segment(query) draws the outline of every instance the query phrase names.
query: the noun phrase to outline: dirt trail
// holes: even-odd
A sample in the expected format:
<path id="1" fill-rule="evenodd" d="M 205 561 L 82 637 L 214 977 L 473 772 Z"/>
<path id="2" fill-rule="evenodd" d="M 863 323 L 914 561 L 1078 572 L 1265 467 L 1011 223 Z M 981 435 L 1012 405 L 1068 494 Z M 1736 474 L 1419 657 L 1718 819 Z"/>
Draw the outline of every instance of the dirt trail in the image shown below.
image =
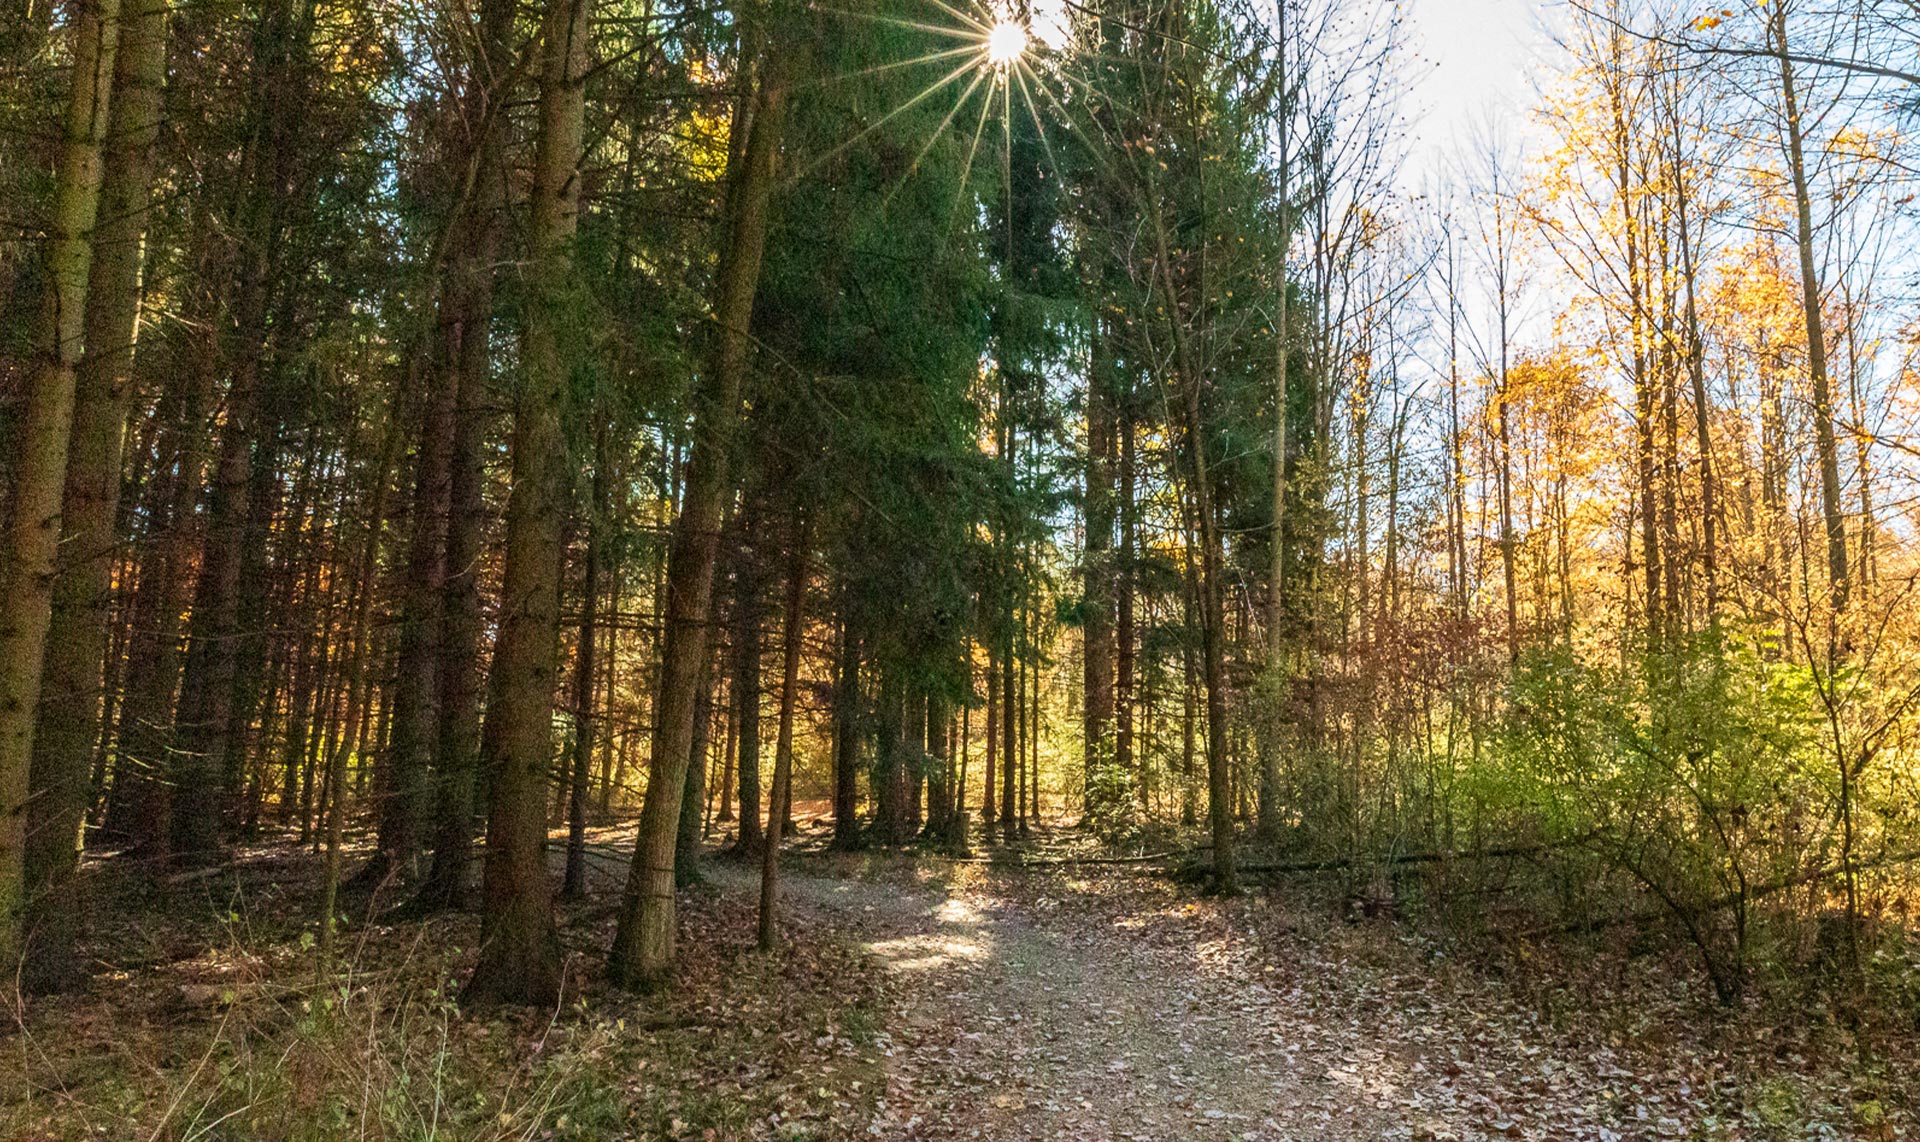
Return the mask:
<path id="1" fill-rule="evenodd" d="M 1037 869 L 825 853 L 811 846 L 782 875 L 789 924 L 861 947 L 891 977 L 879 1020 L 862 1047 L 886 1072 L 885 1098 L 863 1131 L 874 1138 L 1144 1140 L 1390 1140 L 1452 1142 L 1511 1139 L 1647 1142 L 1680 1138 L 1837 1137 L 1861 1104 L 1877 1112 L 1892 1088 L 1856 1087 L 1828 1072 L 1804 1074 L 1807 1058 L 1833 1053 L 1799 1033 L 1701 1007 L 1705 1001 L 1652 961 L 1598 960 L 1531 973 L 1524 958 L 1477 966 L 1454 961 L 1447 948 L 1394 921 L 1344 923 L 1303 896 L 1199 900 L 1161 879 L 1084 866 Z M 726 895 L 757 891 L 757 870 L 715 860 L 709 884 Z M 1806 1131 L 1779 1131 L 1788 1119 L 1808 1124 Z"/>
<path id="2" fill-rule="evenodd" d="M 1395 1093 L 1374 1066 L 1379 1051 L 1331 1052 L 1298 1033 L 1319 1028 L 1281 990 L 1234 971 L 1236 956 L 1219 942 L 1191 946 L 1150 938 L 1149 926 L 1165 919 L 1098 916 L 1046 896 L 1020 899 L 985 888 L 908 890 L 861 881 L 801 876 L 789 880 L 796 907 L 822 912 L 856 934 L 901 982 L 902 1009 L 888 1036 L 890 1085 L 888 1106 L 872 1132 L 882 1136 L 1013 1139 L 1272 1139 L 1408 1137 L 1404 1116 L 1381 1113 Z"/>

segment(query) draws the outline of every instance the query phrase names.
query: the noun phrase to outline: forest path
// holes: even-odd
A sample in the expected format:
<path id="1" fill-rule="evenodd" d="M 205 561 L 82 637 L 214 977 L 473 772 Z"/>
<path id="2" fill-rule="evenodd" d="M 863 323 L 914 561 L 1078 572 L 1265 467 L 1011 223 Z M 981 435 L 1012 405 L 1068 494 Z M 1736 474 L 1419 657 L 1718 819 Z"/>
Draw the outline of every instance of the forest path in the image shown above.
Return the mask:
<path id="1" fill-rule="evenodd" d="M 887 1101 L 871 1132 L 882 1137 L 1025 1139 L 1290 1139 L 1407 1137 L 1412 1134 L 1389 1076 L 1399 1068 L 1362 1040 L 1357 1024 L 1328 1027 L 1298 1003 L 1300 993 L 1251 960 L 1246 942 L 1204 921 L 1210 909 L 1160 897 L 1143 913 L 1140 901 L 1081 892 L 1059 878 L 975 865 L 901 882 L 897 876 L 793 874 L 784 879 L 790 904 L 858 940 L 897 980 L 898 1007 L 881 1040 L 889 1055 Z"/>

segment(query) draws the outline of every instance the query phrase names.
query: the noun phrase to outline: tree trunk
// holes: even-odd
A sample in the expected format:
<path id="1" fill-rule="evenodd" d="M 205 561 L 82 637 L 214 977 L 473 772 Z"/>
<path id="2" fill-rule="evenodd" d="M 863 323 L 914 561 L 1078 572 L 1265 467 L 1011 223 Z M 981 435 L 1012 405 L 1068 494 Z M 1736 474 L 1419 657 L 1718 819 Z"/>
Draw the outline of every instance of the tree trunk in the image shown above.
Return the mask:
<path id="1" fill-rule="evenodd" d="M 586 821 L 596 720 L 593 711 L 595 695 L 595 641 L 600 579 L 602 538 L 606 522 L 606 502 L 610 480 L 607 470 L 610 460 L 603 422 L 597 430 L 591 514 L 587 522 L 587 538 L 574 693 L 574 732 L 568 804 L 569 830 L 562 895 L 569 900 L 583 899 L 586 893 Z"/>
<path id="2" fill-rule="evenodd" d="M 445 603 L 446 537 L 451 500 L 452 452 L 460 378 L 454 361 L 442 361 L 437 353 L 422 365 L 428 390 L 420 422 L 411 526 L 399 627 L 399 668 L 395 682 L 391 750 L 382 756 L 377 809 L 378 847 L 369 873 L 375 881 L 391 875 L 409 876 L 424 840 L 422 832 L 428 808 L 430 768 L 437 741 L 439 689 L 436 667 L 444 660 L 439 644 Z"/>
<path id="3" fill-rule="evenodd" d="M 793 731 L 802 649 L 809 530 L 804 522 L 797 522 L 791 536 L 785 618 L 782 647 L 782 677 L 775 761 L 769 813 L 764 844 L 758 934 L 758 945 L 762 951 L 772 950 L 777 941 L 778 907 L 778 854 L 787 814 L 784 810 L 791 787 Z"/>
<path id="4" fill-rule="evenodd" d="M 929 761 L 927 783 L 927 807 L 924 836 L 943 841 L 950 833 L 954 807 L 952 733 L 949 704 L 944 695 L 932 694 L 927 697 L 927 733 Z"/>
<path id="5" fill-rule="evenodd" d="M 1215 890 L 1223 895 L 1237 892 L 1227 733 L 1223 567 L 1223 550 L 1220 523 L 1215 510 L 1211 471 L 1206 456 L 1200 380 L 1187 346 L 1187 335 L 1176 307 L 1169 321 L 1181 391 L 1185 423 L 1181 427 L 1192 472 L 1190 494 L 1200 549 L 1196 584 L 1199 597 L 1202 641 L 1202 667 L 1207 689 L 1207 750 L 1210 828 L 1213 844 L 1213 877 Z M 1168 299 L 1177 299 L 1165 219 L 1156 191 L 1150 204 L 1156 251 L 1155 266 Z"/>
<path id="6" fill-rule="evenodd" d="M 370 616 L 392 470 L 402 437 L 393 414 L 401 395 L 397 392 L 387 408 L 388 424 L 371 483 L 371 507 L 365 539 L 354 568 L 347 637 L 347 667 L 342 685 L 345 702 L 344 717 L 333 720 L 324 755 L 323 799 L 326 839 L 326 858 L 320 915 L 321 927 L 317 950 L 321 972 L 330 970 L 331 965 L 345 813 L 345 767 L 349 753 L 360 756 L 364 745 L 368 665 L 372 658 Z"/>
<path id="7" fill-rule="evenodd" d="M 551 747 L 566 490 L 564 421 L 571 371 L 562 345 L 572 268 L 569 247 L 577 227 L 591 0 L 552 0 L 543 21 L 539 132 L 534 163 L 529 236 L 530 307 L 522 340 L 522 387 L 516 404 L 503 588 L 480 763 L 492 779 L 485 863 L 480 957 L 465 993 L 474 999 L 545 1005 L 555 1000 L 562 982 L 545 851 L 544 798 Z"/>
<path id="8" fill-rule="evenodd" d="M 750 350 L 749 327 L 760 274 L 767 215 L 786 100 L 786 78 L 776 48 L 763 60 L 739 170 L 731 173 L 726 213 L 726 241 L 716 282 L 715 327 L 710 361 L 701 374 L 696 390 L 693 436 L 683 509 L 675 524 L 668 576 L 666 628 L 651 757 L 656 770 L 649 785 L 609 966 L 614 982 L 631 988 L 663 985 L 675 960 L 674 851 L 680 805 L 692 736 L 697 676 L 706 651 L 706 630 L 719 529 L 732 481 L 729 455 L 741 416 L 741 396 Z"/>
<path id="9" fill-rule="evenodd" d="M 1797 245 L 1821 493 L 1821 504 L 1826 536 L 1830 600 L 1835 621 L 1847 609 L 1850 589 L 1849 566 L 1823 314 L 1822 288 L 1815 259 L 1811 196 L 1805 159 L 1800 97 L 1787 38 L 1788 4 L 1782 1 L 1770 15 L 1769 22 L 1778 63 L 1784 106 L 1788 165 L 1794 195 Z"/>
<path id="10" fill-rule="evenodd" d="M 851 850 L 859 846 L 857 765 L 860 722 L 860 642 L 855 625 L 851 587 L 842 587 L 840 603 L 840 644 L 833 702 L 834 849 Z"/>
<path id="11" fill-rule="evenodd" d="M 101 155 L 108 119 L 119 27 L 119 0 L 76 3 L 72 34 L 72 79 L 58 153 L 46 259 L 45 310 L 36 341 L 34 370 L 17 434 L 8 549 L 0 555 L 0 971 L 12 971 L 25 947 L 27 815 L 33 742 L 56 572 L 75 395 L 76 369 L 84 344 L 87 296 L 101 184 Z"/>
<path id="12" fill-rule="evenodd" d="M 1083 798 L 1088 816 L 1096 820 L 1114 808 L 1105 802 L 1110 776 L 1102 771 L 1113 763 L 1114 663 L 1112 534 L 1115 520 L 1113 467 L 1114 421 L 1111 374 L 1116 367 L 1108 330 L 1102 322 L 1094 331 L 1093 355 L 1088 378 L 1084 522 L 1083 586 L 1084 598 L 1083 645 Z"/>
<path id="13" fill-rule="evenodd" d="M 695 711 L 694 732 L 684 787 L 676 848 L 675 871 L 676 884 L 683 886 L 695 883 L 699 878 L 698 863 L 702 855 L 703 811 L 707 793 L 707 774 L 716 706 L 714 692 L 719 671 L 711 653 L 702 673 Z"/>
<path id="14" fill-rule="evenodd" d="M 1266 613 L 1266 667 L 1269 713 L 1261 721 L 1259 803 L 1256 835 L 1265 843 L 1277 843 L 1281 830 L 1281 802 L 1280 751 L 1288 674 L 1285 605 L 1287 467 L 1290 444 L 1290 302 L 1286 280 L 1293 235 L 1290 195 L 1290 105 L 1283 104 L 1276 113 L 1280 242 L 1277 260 L 1278 289 L 1275 303 L 1275 414 L 1272 443 L 1272 502 L 1269 538 L 1269 580 Z M 1286 76 L 1287 8 L 1284 2 L 1277 7 L 1277 45 L 1279 73 Z"/>
<path id="15" fill-rule="evenodd" d="M 761 620 L 760 537 L 755 508 L 749 504 L 742 509 L 739 547 L 736 552 L 732 691 L 738 729 L 736 770 L 739 822 L 737 853 L 757 857 L 762 840 L 760 749 L 761 665 Z"/>
<path id="16" fill-rule="evenodd" d="M 989 630 L 986 635 L 988 651 L 985 691 L 987 701 L 985 735 L 986 741 L 982 803 L 982 817 L 985 836 L 988 843 L 992 843 L 996 821 L 996 767 L 999 761 L 1000 675 L 1000 658 L 997 648 L 997 637 Z"/>
<path id="17" fill-rule="evenodd" d="M 239 223 L 238 260 L 225 358 L 232 371 L 194 598 L 189 644 L 175 720 L 178 749 L 173 758 L 173 857 L 197 866 L 218 859 L 226 810 L 225 783 L 233 737 L 234 695 L 243 631 L 241 623 L 253 479 L 253 454 L 260 428 L 262 363 L 266 353 L 269 314 L 282 248 L 281 233 L 290 195 L 291 170 L 300 156 L 297 135 L 312 86 L 305 69 L 313 24 L 311 8 L 297 16 L 290 0 L 275 0 L 263 9 L 255 35 L 254 120 L 243 161 L 247 183 Z"/>
<path id="18" fill-rule="evenodd" d="M 1003 620 L 1005 627 L 1001 665 L 1001 751 L 1000 830 L 1003 843 L 1011 842 L 1018 834 L 1020 809 L 1017 782 L 1023 741 L 1021 731 L 1023 703 L 1018 692 L 1019 648 L 1014 632 L 1014 624 L 1017 607 L 1010 606 Z"/>
<path id="19" fill-rule="evenodd" d="M 134 0 L 119 17 L 113 84 L 84 314 L 85 351 L 75 372 L 71 433 L 62 505 L 61 572 L 53 587 L 42 690 L 33 747 L 26 872 L 33 949 L 27 958 L 25 986 L 32 991 L 66 989 L 85 977 L 70 951 L 79 910 L 71 897 L 95 747 L 101 732 L 122 471 L 122 439 L 140 305 L 142 245 L 149 217 L 154 143 L 159 131 L 166 51 L 165 0 Z"/>
<path id="20" fill-rule="evenodd" d="M 437 698 L 434 855 L 418 900 L 427 907 L 451 907 L 460 902 L 471 857 L 479 731 L 479 659 L 483 627 L 477 579 L 486 536 L 483 451 L 488 417 L 495 271 L 506 192 L 506 172 L 501 153 L 509 55 L 507 40 L 517 17 L 519 0 L 483 0 L 467 94 L 468 122 L 477 124 L 478 135 L 470 143 L 475 184 L 463 230 L 455 237 L 449 267 L 448 364 L 459 372 L 451 447 Z"/>
<path id="21" fill-rule="evenodd" d="M 1124 393 L 1119 414 L 1119 493 L 1119 531 L 1115 565 L 1116 590 L 1115 619 L 1115 645 L 1116 650 L 1114 760 L 1116 776 L 1131 776 L 1134 766 L 1134 702 L 1136 690 L 1135 560 L 1137 521 L 1135 494 L 1135 423 L 1130 401 Z"/>

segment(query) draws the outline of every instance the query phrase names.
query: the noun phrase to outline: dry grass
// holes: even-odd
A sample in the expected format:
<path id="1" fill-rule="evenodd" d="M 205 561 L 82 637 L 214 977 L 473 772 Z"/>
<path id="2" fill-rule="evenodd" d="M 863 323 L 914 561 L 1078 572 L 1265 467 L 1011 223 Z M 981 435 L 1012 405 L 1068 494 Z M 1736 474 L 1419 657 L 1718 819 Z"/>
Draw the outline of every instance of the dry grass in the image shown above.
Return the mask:
<path id="1" fill-rule="evenodd" d="M 882 981 L 873 966 L 832 933 L 806 933 L 776 957 L 753 952 L 753 915 L 746 901 L 695 891 L 683 907 L 684 972 L 674 994 L 642 1001 L 598 984 L 599 953 L 610 937 L 611 901 L 592 899 L 561 915 L 572 986 L 556 1010 L 462 1012 L 454 993 L 472 962 L 478 922 L 469 915 L 349 925 L 338 970 L 318 976 L 313 949 L 315 870 L 303 855 L 272 847 L 243 855 L 232 874 L 177 890 L 164 907 L 142 900 L 108 871 L 96 883 L 92 952 L 102 965 L 86 994 L 9 1004 L 0 1045 L 0 1139 L 473 1139 L 837 1136 L 865 1118 L 882 1084 L 871 1039 Z M 373 917 L 392 902 L 362 898 L 354 911 Z"/>

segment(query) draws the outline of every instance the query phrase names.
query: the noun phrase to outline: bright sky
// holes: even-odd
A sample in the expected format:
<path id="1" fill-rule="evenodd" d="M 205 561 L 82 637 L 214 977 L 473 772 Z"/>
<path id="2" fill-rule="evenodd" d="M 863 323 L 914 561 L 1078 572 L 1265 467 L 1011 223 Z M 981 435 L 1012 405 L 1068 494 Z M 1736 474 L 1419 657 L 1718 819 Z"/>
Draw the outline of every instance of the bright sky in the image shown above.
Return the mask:
<path id="1" fill-rule="evenodd" d="M 1559 5 L 1548 0 L 1412 0 L 1415 47 L 1427 61 L 1424 78 L 1414 86 L 1414 110 L 1426 112 L 1416 120 L 1410 177 L 1417 185 L 1429 173 L 1438 174 L 1492 117 L 1516 141 L 1527 133 L 1526 111 L 1533 101 L 1532 78 L 1553 49 L 1546 23 L 1554 18 Z"/>

